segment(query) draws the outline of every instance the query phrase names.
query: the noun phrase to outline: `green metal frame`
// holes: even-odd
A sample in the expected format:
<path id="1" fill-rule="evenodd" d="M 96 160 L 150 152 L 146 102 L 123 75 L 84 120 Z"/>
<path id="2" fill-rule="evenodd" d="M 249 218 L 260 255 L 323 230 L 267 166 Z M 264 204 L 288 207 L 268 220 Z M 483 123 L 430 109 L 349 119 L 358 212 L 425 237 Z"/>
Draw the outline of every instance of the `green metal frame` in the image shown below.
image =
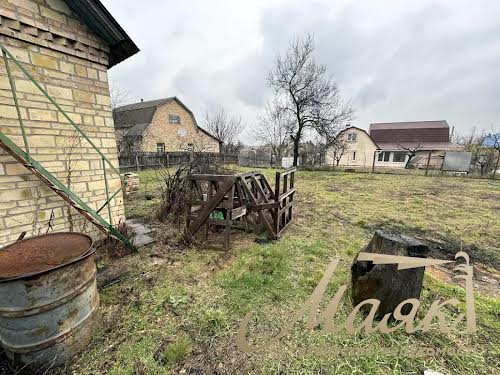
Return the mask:
<path id="1" fill-rule="evenodd" d="M 4 134 L 0 131 L 0 140 L 17 154 L 27 161 L 29 166 L 35 169 L 52 183 L 56 188 L 60 190 L 104 227 L 108 228 L 109 232 L 130 248 L 136 250 L 132 242 L 112 225 L 112 218 L 110 202 L 123 189 L 122 185 L 114 194 L 110 196 L 108 180 L 106 169 L 108 167 L 121 178 L 120 172 L 82 130 L 68 115 L 11 53 L 7 49 L 0 41 L 0 48 L 2 51 L 4 61 L 18 117 L 25 148 L 24 151 Z M 11 72 L 9 64 L 9 58 L 20 70 L 57 109 L 75 129 L 92 147 L 101 157 L 105 183 L 106 201 L 96 212 L 84 202 L 52 174 L 48 171 L 39 163 L 30 156 L 29 144 L 28 142 L 16 91 L 15 80 Z M 107 206 L 108 207 L 109 223 L 98 213 Z M 121 180 L 123 185 L 125 181 Z"/>

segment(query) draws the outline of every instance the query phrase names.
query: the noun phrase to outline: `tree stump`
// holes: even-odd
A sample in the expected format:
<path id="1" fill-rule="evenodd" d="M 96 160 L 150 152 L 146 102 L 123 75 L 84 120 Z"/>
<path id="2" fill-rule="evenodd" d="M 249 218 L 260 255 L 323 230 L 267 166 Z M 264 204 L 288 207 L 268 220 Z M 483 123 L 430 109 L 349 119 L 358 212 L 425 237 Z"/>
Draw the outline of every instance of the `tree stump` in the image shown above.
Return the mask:
<path id="1" fill-rule="evenodd" d="M 420 298 L 425 267 L 421 267 L 402 270 L 398 270 L 398 264 L 379 264 L 375 265 L 370 261 L 358 261 L 358 253 L 351 267 L 352 285 L 352 298 L 354 306 L 367 299 L 374 298 L 381 302 L 376 315 L 380 318 L 388 313 L 392 313 L 401 302 L 409 298 Z M 384 230 L 377 230 L 371 241 L 362 252 L 412 257 L 426 258 L 429 252 L 428 246 L 413 238 Z M 409 305 L 402 309 L 402 314 L 408 314 L 411 309 Z M 372 306 L 367 305 L 368 310 Z"/>

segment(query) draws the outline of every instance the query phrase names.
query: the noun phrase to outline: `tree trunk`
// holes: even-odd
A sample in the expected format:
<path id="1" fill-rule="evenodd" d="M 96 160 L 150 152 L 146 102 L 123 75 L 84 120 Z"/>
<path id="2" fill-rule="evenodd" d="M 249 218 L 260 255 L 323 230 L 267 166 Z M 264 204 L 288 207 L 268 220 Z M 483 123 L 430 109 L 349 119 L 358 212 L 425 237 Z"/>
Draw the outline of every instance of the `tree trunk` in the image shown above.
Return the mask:
<path id="1" fill-rule="evenodd" d="M 406 163 L 405 165 L 405 169 L 408 169 L 411 161 L 415 156 L 417 154 L 409 154 L 409 158 Z"/>
<path id="2" fill-rule="evenodd" d="M 370 261 L 357 261 L 357 256 L 351 267 L 352 285 L 352 298 L 354 306 L 367 299 L 374 298 L 380 301 L 380 305 L 377 311 L 377 316 L 381 317 L 388 313 L 392 313 L 401 302 L 410 298 L 420 298 L 424 274 L 424 267 L 401 270 L 397 269 L 397 264 L 381 264 L 375 265 Z M 382 230 L 377 230 L 370 243 L 362 252 L 401 256 L 426 258 L 429 251 L 429 247 L 413 238 Z M 402 310 L 403 314 L 407 314 L 410 306 L 406 305 Z"/>
<path id="3" fill-rule="evenodd" d="M 296 137 L 298 138 L 294 139 L 293 160 L 293 166 L 297 167 L 298 165 L 299 149 L 300 141 L 300 137 Z"/>

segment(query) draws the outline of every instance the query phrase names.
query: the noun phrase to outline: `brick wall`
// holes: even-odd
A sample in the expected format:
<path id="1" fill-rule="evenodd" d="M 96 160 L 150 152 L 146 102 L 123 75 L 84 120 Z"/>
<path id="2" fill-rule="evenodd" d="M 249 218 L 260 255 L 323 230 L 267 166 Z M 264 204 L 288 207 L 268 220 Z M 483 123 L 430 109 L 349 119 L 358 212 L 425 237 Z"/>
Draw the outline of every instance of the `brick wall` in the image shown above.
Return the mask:
<path id="1" fill-rule="evenodd" d="M 108 46 L 88 30 L 61 0 L 1 0 L 0 5 L 0 40 L 62 107 L 111 161 L 116 167 L 117 163 L 116 146 L 107 78 Z M 22 73 L 11 63 L 29 143 L 32 156 L 65 183 L 93 208 L 98 208 L 106 201 L 101 158 L 91 146 L 76 133 L 71 125 Z M 45 233 L 50 223 L 56 232 L 70 229 L 97 234 L 95 228 L 74 211 L 69 211 L 65 202 L 2 150 L 0 150 L 0 247 L 15 240 L 23 230 L 30 235 Z M 0 60 L 0 130 L 24 149 L 16 113 L 4 63 Z M 113 220 L 115 224 L 124 217 L 123 198 L 119 193 L 112 203 Z M 111 194 L 120 187 L 119 177 L 108 170 Z M 107 218 L 107 210 L 103 210 L 102 215 Z"/>
<path id="2" fill-rule="evenodd" d="M 148 152 L 156 152 L 156 147 L 157 143 L 165 143 L 166 151 L 170 151 L 174 152 L 187 150 L 189 144 L 191 143 L 196 151 L 211 152 L 219 152 L 219 142 L 198 129 L 191 114 L 183 107 L 173 100 L 158 107 L 153 118 L 151 123 L 144 133 L 141 145 L 141 151 Z M 169 121 L 169 115 L 176 115 L 180 117 L 180 124 L 171 124 Z M 179 134 L 180 129 L 185 130 L 185 134 L 182 138 Z"/>

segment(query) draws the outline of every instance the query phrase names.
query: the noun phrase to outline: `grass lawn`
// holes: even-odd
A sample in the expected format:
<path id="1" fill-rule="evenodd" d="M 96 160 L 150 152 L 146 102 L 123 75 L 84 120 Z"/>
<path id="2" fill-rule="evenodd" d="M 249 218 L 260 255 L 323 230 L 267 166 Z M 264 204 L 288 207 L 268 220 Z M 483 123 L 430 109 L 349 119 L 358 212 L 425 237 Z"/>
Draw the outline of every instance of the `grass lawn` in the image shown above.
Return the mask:
<path id="1" fill-rule="evenodd" d="M 296 179 L 297 194 L 296 221 L 279 242 L 255 242 L 256 234 L 235 233 L 232 250 L 226 253 L 212 246 L 183 248 L 176 243 L 180 229 L 166 223 L 156 225 L 158 242 L 134 254 L 113 262 L 112 267 L 122 267 L 128 270 L 127 276 L 101 292 L 102 325 L 91 346 L 66 370 L 80 374 L 180 374 L 422 374 L 427 367 L 446 374 L 492 374 L 499 369 L 500 314 L 499 268 L 500 264 L 500 183 L 486 180 L 413 176 L 378 175 L 298 171 Z M 375 230 L 381 227 L 390 227 L 405 233 L 432 240 L 446 259 L 462 248 L 469 253 L 475 265 L 475 304 L 478 326 L 477 334 L 466 334 L 463 328 L 446 335 L 434 330 L 408 335 L 402 329 L 390 334 L 360 332 L 352 335 L 340 328 L 332 335 L 321 329 L 310 329 L 301 321 L 283 338 L 264 351 L 252 354 L 244 354 L 234 345 L 239 323 L 248 311 L 257 312 L 248 329 L 250 339 L 262 344 L 278 332 L 313 291 L 331 260 L 340 257 L 340 263 L 327 289 L 325 301 L 329 301 L 341 285 L 350 283 L 350 266 L 353 258 L 370 240 Z M 464 301 L 464 288 L 448 281 L 446 271 L 427 270 L 419 317 L 424 315 L 433 300 L 455 298 Z M 126 201 L 128 217 L 152 218 L 159 203 L 158 193 L 159 187 L 155 170 L 140 173 L 142 194 Z M 423 347 L 452 348 L 459 353 L 414 358 L 386 353 L 384 349 L 402 349 L 408 353 L 417 353 Z M 349 288 L 334 319 L 336 326 L 341 327 L 351 308 Z M 354 347 L 368 348 L 377 352 L 360 356 L 347 356 L 347 350 Z M 264 170 L 270 181 L 274 181 L 272 170 Z M 455 316 L 457 312 L 447 308 L 446 316 Z M 143 198 L 148 192 L 150 200 Z"/>

